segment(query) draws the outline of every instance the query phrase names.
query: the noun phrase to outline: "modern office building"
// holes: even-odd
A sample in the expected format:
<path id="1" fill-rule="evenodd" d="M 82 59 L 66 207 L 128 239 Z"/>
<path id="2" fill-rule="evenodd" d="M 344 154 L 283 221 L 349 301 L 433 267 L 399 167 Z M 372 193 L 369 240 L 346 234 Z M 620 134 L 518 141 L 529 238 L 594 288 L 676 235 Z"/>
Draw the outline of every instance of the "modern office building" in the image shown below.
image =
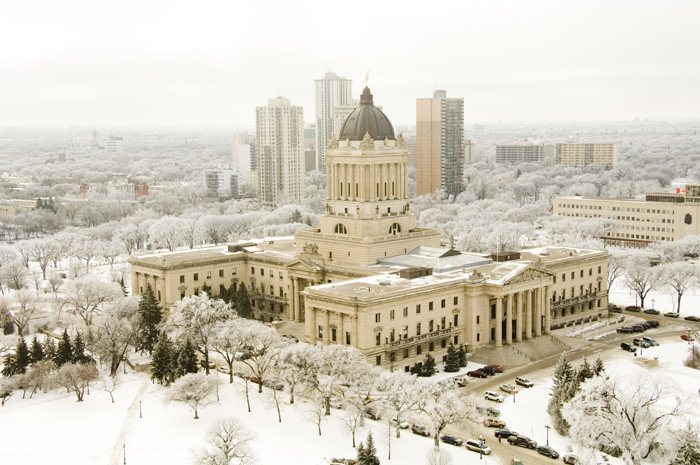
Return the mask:
<path id="1" fill-rule="evenodd" d="M 440 231 L 418 227 L 410 209 L 407 187 L 408 152 L 402 134 L 395 135 L 392 123 L 374 104 L 369 88 L 364 89 L 359 106 L 349 115 L 337 138 L 329 141 L 326 169 L 326 202 L 319 228 L 300 229 L 293 238 L 244 239 L 236 243 L 216 247 L 130 257 L 133 294 L 138 295 L 150 284 L 160 302 L 167 308 L 178 300 L 207 288 L 216 296 L 225 288 L 246 284 L 255 317 L 267 321 L 285 319 L 304 324 L 306 343 L 339 344 L 355 347 L 373 363 L 387 368 L 406 370 L 429 353 L 439 361 L 450 344 L 466 344 L 469 351 L 484 345 L 500 347 L 540 336 L 565 323 L 598 320 L 607 310 L 607 252 L 556 247 L 527 250 L 494 256 L 464 253 L 442 246 Z"/>
<path id="2" fill-rule="evenodd" d="M 628 199 L 586 198 L 577 196 L 563 197 L 555 197 L 552 202 L 553 215 L 578 218 L 599 218 L 611 220 L 614 226 L 603 238 L 607 244 L 622 246 L 642 248 L 654 242 L 677 241 L 687 236 L 700 234 L 698 223 L 700 212 L 700 184 L 687 184 L 683 187 L 676 188 L 676 192 L 652 193 L 646 194 L 645 199 Z"/>
<path id="3" fill-rule="evenodd" d="M 239 181 L 248 183 L 252 181 L 253 171 L 255 168 L 255 136 L 248 134 L 240 134 L 235 136 L 232 142 L 232 150 L 231 154 L 232 158 L 231 168 L 235 173 L 239 175 Z"/>
<path id="4" fill-rule="evenodd" d="M 268 105 L 256 108 L 256 156 L 258 188 L 258 196 L 260 203 L 264 206 L 276 207 L 289 203 L 297 203 L 301 201 L 302 193 L 302 184 L 304 177 L 304 135 L 303 108 L 299 106 L 293 106 L 288 99 L 280 97 L 268 100 Z"/>
<path id="5" fill-rule="evenodd" d="M 527 140 L 517 144 L 499 145 L 496 146 L 496 163 L 500 164 L 513 165 L 528 163 L 540 162 L 544 160 L 545 156 L 545 145 L 540 143 L 535 143 Z"/>
<path id="6" fill-rule="evenodd" d="M 613 168 L 617 166 L 618 162 L 618 148 L 616 143 L 560 143 L 556 145 L 556 159 L 558 163 L 568 166 L 596 166 L 604 168 Z"/>
<path id="7" fill-rule="evenodd" d="M 417 98 L 416 129 L 416 195 L 433 194 L 438 189 L 442 189 L 449 195 L 457 196 L 462 190 L 462 181 L 465 161 L 464 152 L 464 100 L 460 98 L 447 98 L 445 90 L 436 90 L 431 98 Z"/>
<path id="8" fill-rule="evenodd" d="M 327 72 L 323 78 L 315 80 L 316 136 L 316 169 L 322 171 L 324 170 L 327 146 L 331 139 L 333 132 L 333 126 L 334 122 L 333 117 L 334 108 L 351 104 L 352 80 L 339 76 L 332 72 Z"/>

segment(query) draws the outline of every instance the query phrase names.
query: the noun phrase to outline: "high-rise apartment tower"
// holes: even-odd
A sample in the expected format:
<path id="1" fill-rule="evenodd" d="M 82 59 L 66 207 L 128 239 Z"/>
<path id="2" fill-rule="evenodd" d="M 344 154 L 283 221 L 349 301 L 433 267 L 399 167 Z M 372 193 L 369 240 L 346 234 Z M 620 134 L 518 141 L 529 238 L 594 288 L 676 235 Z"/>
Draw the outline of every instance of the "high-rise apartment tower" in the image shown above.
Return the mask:
<path id="1" fill-rule="evenodd" d="M 351 92 L 352 80 L 341 77 L 334 73 L 328 71 L 322 79 L 315 80 L 316 135 L 316 169 L 323 171 L 325 166 L 325 158 L 327 147 L 333 133 L 333 116 L 334 108 L 340 106 L 352 105 Z"/>

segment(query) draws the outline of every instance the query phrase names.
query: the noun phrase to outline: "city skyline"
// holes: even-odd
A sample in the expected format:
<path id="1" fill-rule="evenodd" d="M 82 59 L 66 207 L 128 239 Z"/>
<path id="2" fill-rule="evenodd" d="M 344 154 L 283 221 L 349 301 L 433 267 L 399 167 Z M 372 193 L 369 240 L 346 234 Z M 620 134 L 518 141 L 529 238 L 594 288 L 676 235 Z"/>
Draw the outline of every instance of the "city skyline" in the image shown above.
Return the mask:
<path id="1" fill-rule="evenodd" d="M 31 4 L 16 4 L 0 6 L 0 39 L 13 46 L 1 49 L 0 126 L 124 126 L 253 127 L 252 109 L 281 94 L 304 107 L 308 123 L 314 113 L 314 80 L 329 70 L 353 80 L 353 97 L 358 98 L 369 70 L 369 86 L 380 96 L 386 112 L 398 126 L 415 124 L 415 98 L 446 88 L 465 99 L 465 123 L 508 121 L 595 121 L 652 118 L 690 119 L 699 117 L 700 95 L 696 78 L 700 68 L 693 46 L 700 42 L 700 32 L 694 27 L 700 14 L 700 5 L 687 0 L 670 4 L 619 1 L 611 2 L 450 2 L 430 11 L 419 4 L 400 5 L 402 9 L 360 1 L 351 10 L 310 1 L 304 8 L 279 2 L 274 5 L 232 5 L 222 1 L 208 3 L 206 8 L 190 0 L 173 4 L 157 1 L 143 5 L 127 0 L 117 9 L 82 1 L 56 3 L 39 1 Z M 264 36 L 257 31 L 263 19 L 266 23 Z M 353 29 L 373 33 L 351 34 Z"/>

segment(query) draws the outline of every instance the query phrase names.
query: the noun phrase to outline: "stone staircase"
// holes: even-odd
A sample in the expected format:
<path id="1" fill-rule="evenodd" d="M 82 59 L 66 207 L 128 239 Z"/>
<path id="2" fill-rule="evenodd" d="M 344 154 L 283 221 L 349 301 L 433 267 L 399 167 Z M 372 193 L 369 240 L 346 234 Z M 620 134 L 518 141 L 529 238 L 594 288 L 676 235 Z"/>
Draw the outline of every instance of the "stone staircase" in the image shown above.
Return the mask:
<path id="1" fill-rule="evenodd" d="M 478 363 L 487 364 L 498 364 L 508 368 L 520 366 L 549 357 L 558 355 L 582 344 L 585 345 L 585 341 L 573 340 L 569 338 L 552 335 L 544 335 L 522 342 L 518 342 L 498 348 L 492 345 L 484 346 L 480 347 L 471 355 L 470 360 Z"/>

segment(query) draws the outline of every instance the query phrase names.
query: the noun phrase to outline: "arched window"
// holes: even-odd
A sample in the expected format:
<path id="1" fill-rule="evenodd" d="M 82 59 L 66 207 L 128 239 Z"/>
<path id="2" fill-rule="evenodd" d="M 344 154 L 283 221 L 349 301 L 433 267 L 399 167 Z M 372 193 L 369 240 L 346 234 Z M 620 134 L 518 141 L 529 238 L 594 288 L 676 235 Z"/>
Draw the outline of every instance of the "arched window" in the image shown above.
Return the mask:
<path id="1" fill-rule="evenodd" d="M 345 226 L 344 225 L 339 223 L 340 224 L 336 224 L 334 231 L 337 234 L 347 234 L 347 230 Z"/>
<path id="2" fill-rule="evenodd" d="M 395 235 L 401 232 L 401 228 L 399 224 L 398 223 L 394 223 L 390 226 L 389 230 L 389 234 L 391 235 Z"/>
<path id="3" fill-rule="evenodd" d="M 686 214 L 684 218 L 684 223 L 688 225 L 691 225 L 692 223 L 692 215 L 690 214 Z"/>

